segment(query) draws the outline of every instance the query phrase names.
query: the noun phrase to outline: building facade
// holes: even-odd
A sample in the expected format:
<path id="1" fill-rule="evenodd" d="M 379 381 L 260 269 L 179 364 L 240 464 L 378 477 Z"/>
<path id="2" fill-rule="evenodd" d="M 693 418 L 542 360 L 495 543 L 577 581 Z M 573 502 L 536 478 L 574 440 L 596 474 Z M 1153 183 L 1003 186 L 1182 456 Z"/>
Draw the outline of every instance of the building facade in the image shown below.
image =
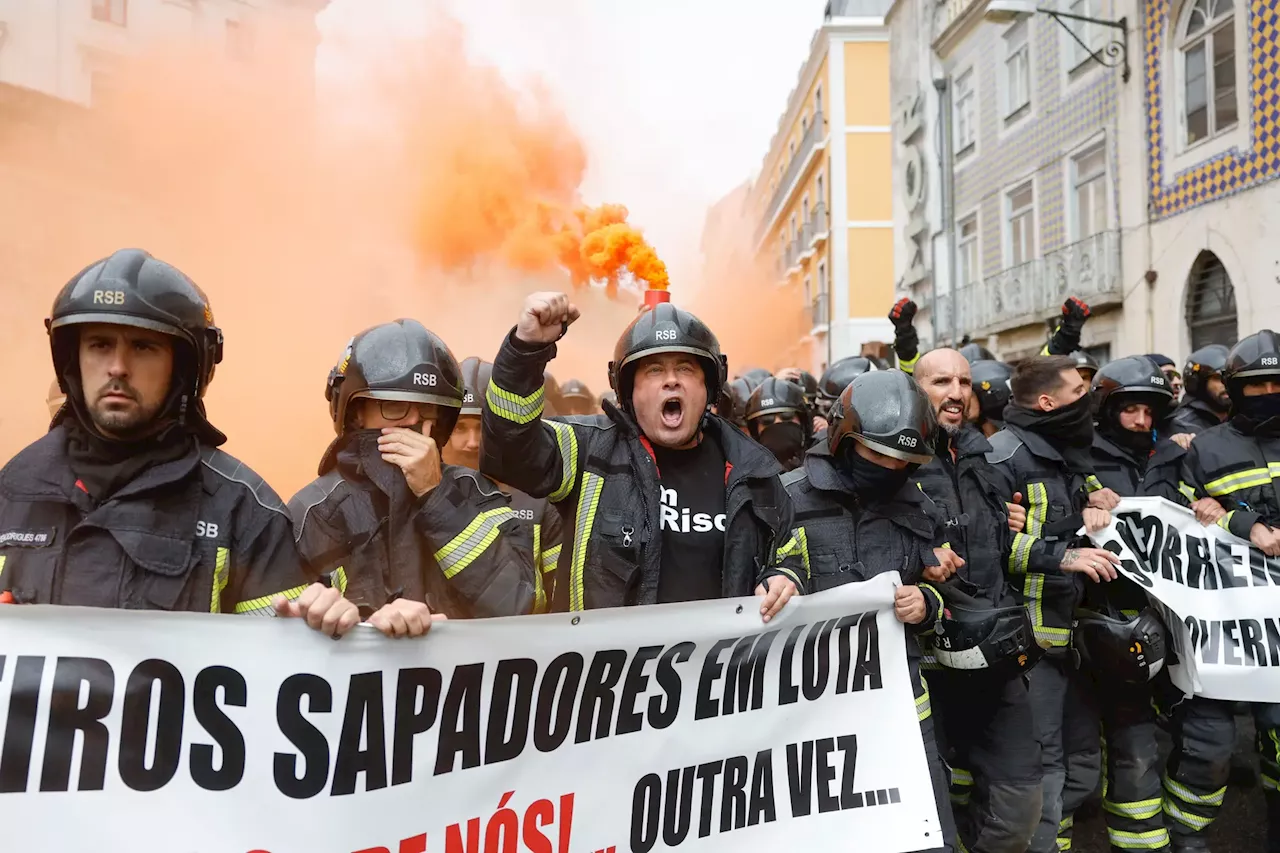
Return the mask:
<path id="1" fill-rule="evenodd" d="M 823 23 L 812 39 L 810 51 L 746 202 L 754 227 L 754 252 L 757 264 L 768 269 L 800 317 L 799 332 L 787 360 L 816 372 L 835 359 L 861 352 L 865 344 L 892 340 L 892 329 L 885 317 L 893 294 L 893 243 L 890 165 L 889 35 L 882 19 L 890 0 L 832 0 Z"/>
<path id="2" fill-rule="evenodd" d="M 1123 297 L 1119 205 L 1118 101 L 1122 72 L 1098 61 L 1111 31 L 1091 24 L 1071 24 L 1073 32 L 1045 14 L 998 21 L 988 12 L 986 0 L 897 0 L 888 17 L 894 47 L 893 88 L 895 109 L 894 172 L 896 195 L 906 201 L 894 207 L 899 246 L 895 268 L 898 293 L 921 305 L 921 336 L 935 342 L 956 342 L 967 335 L 1011 362 L 1040 351 L 1065 298 L 1075 295 L 1092 304 L 1096 315 L 1084 332 L 1083 347 L 1102 362 L 1116 354 Z M 1059 9 L 1099 19 L 1114 14 L 1109 0 L 1061 0 Z"/>
<path id="3" fill-rule="evenodd" d="M 1129 287 L 1123 329 L 1128 351 L 1161 351 L 1180 361 L 1192 350 L 1210 343 L 1232 344 L 1237 338 L 1280 323 L 1280 214 L 1280 55 L 1280 3 L 1275 0 L 1126 0 L 1121 11 L 1131 22 L 1130 48 L 1135 81 L 1122 96 L 1122 221 L 1125 233 L 1125 279 Z"/>

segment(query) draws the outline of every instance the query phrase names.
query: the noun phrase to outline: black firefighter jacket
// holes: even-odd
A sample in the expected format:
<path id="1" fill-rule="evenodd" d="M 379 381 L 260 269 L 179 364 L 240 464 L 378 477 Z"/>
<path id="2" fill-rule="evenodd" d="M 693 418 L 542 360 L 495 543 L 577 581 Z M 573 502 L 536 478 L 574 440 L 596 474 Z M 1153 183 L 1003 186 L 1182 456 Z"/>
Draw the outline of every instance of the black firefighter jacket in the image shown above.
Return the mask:
<path id="1" fill-rule="evenodd" d="M 1186 451 L 1168 439 L 1159 439 L 1145 463 L 1101 434 L 1096 434 L 1092 450 L 1094 472 L 1102 487 L 1111 489 L 1122 497 L 1159 497 L 1183 506 L 1190 506 L 1189 491 L 1182 483 L 1182 468 Z M 1113 606 L 1123 611 L 1139 611 L 1149 603 L 1145 592 L 1130 580 L 1121 576 L 1105 584 L 1090 584 L 1086 586 L 1087 604 L 1092 607 L 1099 596 L 1104 594 Z"/>
<path id="2" fill-rule="evenodd" d="M 991 451 L 991 444 L 977 428 L 967 425 L 953 437 L 947 432 L 940 433 L 935 459 L 917 470 L 914 480 L 944 515 L 942 541 L 966 561 L 956 574 L 977 589 L 970 592 L 994 607 L 1011 606 L 1014 602 L 1005 573 L 1013 542 L 998 473 L 993 471 L 985 456 Z"/>
<path id="3" fill-rule="evenodd" d="M 1198 435 L 1222 423 L 1218 414 L 1206 403 L 1201 400 L 1194 398 L 1175 409 L 1171 416 L 1166 430 L 1170 435 L 1183 434 L 1189 434 Z"/>
<path id="4" fill-rule="evenodd" d="M 329 576 L 332 584 L 367 615 L 399 597 L 428 603 L 432 610 L 456 619 L 520 615 L 533 612 L 535 601 L 535 524 L 513 511 L 511 498 L 485 477 L 466 467 L 442 465 L 442 481 L 422 498 L 415 498 L 394 469 L 385 488 L 375 484 L 356 464 L 340 455 L 338 465 L 304 488 L 289 503 L 299 550 L 315 569 Z"/>
<path id="5" fill-rule="evenodd" d="M 1206 497 L 1215 498 L 1228 513 L 1217 521 L 1219 525 L 1241 539 L 1248 540 L 1254 524 L 1259 522 L 1280 528 L 1280 432 L 1273 432 L 1268 421 L 1260 432 L 1251 420 L 1238 416 L 1197 436 L 1184 458 L 1183 480 L 1190 491 L 1189 498 L 1193 501 Z"/>
<path id="6" fill-rule="evenodd" d="M 559 612 L 656 603 L 662 554 L 659 471 L 633 420 L 606 402 L 604 415 L 544 419 L 544 370 L 556 352 L 554 344 L 534 350 L 517 348 L 509 334 L 495 360 L 483 414 L 482 469 L 487 475 L 536 497 L 547 497 L 561 514 L 565 546 L 559 557 L 552 608 Z M 719 442 L 726 460 L 726 521 L 721 593 L 726 597 L 748 596 L 763 579 L 783 573 L 770 568 L 771 556 L 785 538 L 790 528 L 790 507 L 779 479 L 781 468 L 771 453 L 716 415 L 705 418 L 707 436 Z"/>
<path id="7" fill-rule="evenodd" d="M 194 444 L 188 456 L 148 468 L 99 506 L 78 484 L 66 458 L 66 430 L 59 426 L 15 456 L 0 472 L 0 589 L 9 591 L 17 602 L 136 609 L 273 615 L 272 598 L 281 594 L 294 599 L 315 579 L 298 555 L 283 502 L 261 478 L 237 460 L 218 449 Z"/>
<path id="8" fill-rule="evenodd" d="M 1074 611 L 1082 602 L 1083 582 L 1060 568 L 1067 549 L 1083 524 L 1082 513 L 1088 502 L 1089 491 L 1102 488 L 1088 469 L 1091 465 L 1084 452 L 1074 465 L 1038 434 L 1009 424 L 989 439 L 992 449 L 987 458 L 998 477 L 1000 499 L 1011 502 L 1015 493 L 1020 493 L 1027 508 L 1026 530 L 1014 534 L 1007 564 L 1009 579 L 1018 602 L 1028 608 L 1039 644 L 1050 649 L 1069 645 Z"/>

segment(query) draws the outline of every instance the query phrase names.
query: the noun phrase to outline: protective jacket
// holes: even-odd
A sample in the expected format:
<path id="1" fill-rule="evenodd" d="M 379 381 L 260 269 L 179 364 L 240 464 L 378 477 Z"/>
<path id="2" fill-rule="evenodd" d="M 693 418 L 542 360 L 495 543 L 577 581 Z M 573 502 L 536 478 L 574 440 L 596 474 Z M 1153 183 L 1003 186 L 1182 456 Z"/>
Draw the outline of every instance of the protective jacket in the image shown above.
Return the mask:
<path id="1" fill-rule="evenodd" d="M 336 467 L 302 489 L 289 503 L 299 550 L 316 569 L 330 576 L 334 584 L 367 615 L 399 597 L 425 602 L 435 611 L 456 619 L 530 614 L 535 605 L 535 522 L 514 512 L 511 498 L 481 474 L 462 466 L 442 465 L 442 481 L 421 499 L 411 495 L 398 470 L 391 471 L 386 483 L 378 472 L 367 472 L 351 454 L 339 452 Z"/>
<path id="2" fill-rule="evenodd" d="M 1020 493 L 1027 508 L 1026 530 L 1014 534 L 1006 566 L 1016 600 L 1029 608 L 1038 642 L 1047 647 L 1065 647 L 1069 642 L 1074 609 L 1082 602 L 1083 583 L 1060 568 L 1066 550 L 1083 523 L 1082 513 L 1088 502 L 1090 472 L 1086 453 L 1072 463 L 1037 433 L 1009 424 L 991 438 L 987 459 L 997 476 L 999 499 L 1011 502 L 1015 493 Z M 1094 488 L 1101 488 L 1094 478 Z"/>
<path id="3" fill-rule="evenodd" d="M 557 564 L 564 546 L 562 531 L 563 527 L 558 509 L 544 498 L 534 498 L 514 488 L 499 483 L 500 488 L 510 496 L 512 509 L 517 517 L 532 525 L 532 549 L 535 556 L 535 590 L 534 613 L 547 612 L 553 599 Z"/>
<path id="4" fill-rule="evenodd" d="M 1198 435 L 1185 456 L 1182 475 L 1192 501 L 1205 497 L 1215 498 L 1228 513 L 1216 523 L 1241 539 L 1248 540 L 1254 524 L 1259 522 L 1280 527 L 1280 495 L 1277 491 L 1277 481 L 1280 477 L 1280 432 L 1269 429 L 1271 422 L 1267 422 L 1261 430 L 1248 418 L 1238 416 Z"/>
<path id="5" fill-rule="evenodd" d="M 1219 425 L 1223 422 L 1215 411 L 1204 401 L 1197 398 L 1189 401 L 1180 406 L 1172 413 L 1167 431 L 1171 435 L 1184 433 L 1198 435 L 1210 429 Z"/>
<path id="6" fill-rule="evenodd" d="M 991 443 L 975 428 L 967 426 L 954 435 L 941 430 L 934 460 L 918 469 L 914 478 L 919 487 L 941 511 L 944 517 L 943 539 L 966 563 L 956 574 L 977 588 L 977 596 L 996 606 L 1009 606 L 1013 601 L 1004 572 L 1009 558 L 1013 535 L 1008 526 L 1008 516 L 1004 501 L 999 494 L 998 475 L 991 469 L 985 455 L 991 451 Z"/>
<path id="7" fill-rule="evenodd" d="M 193 440 L 187 455 L 149 467 L 102 502 L 95 501 L 80 484 L 68 461 L 66 427 L 59 426 L 19 453 L 0 472 L 0 590 L 10 591 L 17 602 L 150 610 L 273 614 L 272 599 L 279 594 L 295 599 L 315 578 L 298 555 L 283 502 L 259 476 L 228 454 Z"/>
<path id="8" fill-rule="evenodd" d="M 935 587 L 921 581 L 925 567 L 939 563 L 932 552 L 938 539 L 939 509 L 911 482 L 894 495 L 872 505 L 850 492 L 840 477 L 828 448 L 821 446 L 810 449 L 802 467 L 782 477 L 793 506 L 794 520 L 790 539 L 777 554 L 779 565 L 789 573 L 805 578 L 807 588 L 816 593 L 850 582 L 864 581 L 884 572 L 900 571 L 903 584 L 917 584 L 925 593 L 927 616 L 919 625 L 908 627 L 918 633 L 932 631 L 943 601 Z M 918 657 L 920 649 L 915 642 L 908 642 L 908 652 Z"/>
<path id="9" fill-rule="evenodd" d="M 510 333 L 495 360 L 484 412 L 481 468 L 487 475 L 536 497 L 547 497 L 560 513 L 566 541 L 573 544 L 560 552 L 552 610 L 567 611 L 656 603 L 662 558 L 660 473 L 647 441 L 629 416 L 608 403 L 603 415 L 545 419 L 542 374 L 557 349 L 554 344 L 535 348 L 514 342 Z M 788 534 L 791 510 L 778 476 L 782 470 L 773 455 L 720 417 L 709 415 L 704 420 L 704 440 L 717 440 L 725 456 L 726 516 L 722 590 L 725 597 L 750 596 L 758 582 L 784 572 L 769 568 L 771 556 Z"/>

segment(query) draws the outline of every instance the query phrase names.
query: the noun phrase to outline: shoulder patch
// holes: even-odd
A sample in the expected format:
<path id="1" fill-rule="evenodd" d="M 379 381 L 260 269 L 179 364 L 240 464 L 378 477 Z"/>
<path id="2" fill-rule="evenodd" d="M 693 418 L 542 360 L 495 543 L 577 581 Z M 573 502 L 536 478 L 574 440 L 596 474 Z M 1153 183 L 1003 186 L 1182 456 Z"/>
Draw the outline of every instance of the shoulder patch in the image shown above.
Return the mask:
<path id="1" fill-rule="evenodd" d="M 291 499 L 288 505 L 288 511 L 293 524 L 295 538 L 300 538 L 308 515 L 312 509 L 324 502 L 345 481 L 337 471 L 333 470 L 308 484 Z"/>
<path id="2" fill-rule="evenodd" d="M 1023 444 L 1021 440 L 1015 434 L 1008 430 L 1001 430 L 987 440 L 993 449 L 986 454 L 987 462 L 994 464 L 1002 463 L 1009 460 Z"/>
<path id="3" fill-rule="evenodd" d="M 792 471 L 782 474 L 780 478 L 783 487 L 789 490 L 792 485 L 801 481 L 807 480 L 808 475 L 802 466 Z"/>
<path id="4" fill-rule="evenodd" d="M 242 486 L 250 491 L 257 503 L 265 509 L 288 516 L 285 505 L 276 492 L 266 483 L 264 479 L 242 462 L 217 448 L 203 448 L 201 453 L 202 463 L 205 467 L 224 479 Z"/>
<path id="5" fill-rule="evenodd" d="M 508 494 L 501 489 L 490 479 L 484 475 L 472 469 L 460 466 L 445 466 L 448 476 L 455 481 L 465 480 L 473 483 L 478 492 L 485 497 L 501 496 L 511 498 Z"/>

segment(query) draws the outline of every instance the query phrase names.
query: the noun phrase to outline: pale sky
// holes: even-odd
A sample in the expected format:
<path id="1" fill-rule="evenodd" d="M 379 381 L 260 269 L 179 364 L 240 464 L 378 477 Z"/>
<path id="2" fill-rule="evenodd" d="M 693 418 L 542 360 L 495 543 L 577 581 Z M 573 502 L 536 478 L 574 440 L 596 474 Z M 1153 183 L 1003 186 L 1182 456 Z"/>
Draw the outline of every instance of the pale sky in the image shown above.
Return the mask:
<path id="1" fill-rule="evenodd" d="M 707 207 L 754 174 L 760 165 L 821 18 L 826 0 L 629 0 L 334 0 L 319 20 L 324 37 L 375 46 L 380 35 L 422 31 L 432 2 L 444 5 L 465 25 L 474 55 L 498 66 L 513 80 L 533 72 L 546 82 L 586 142 L 591 164 L 583 192 L 588 203 L 624 203 L 672 269 L 675 280 L 697 269 L 699 240 Z M 327 59 L 323 43 L 317 68 L 323 81 Z"/>

